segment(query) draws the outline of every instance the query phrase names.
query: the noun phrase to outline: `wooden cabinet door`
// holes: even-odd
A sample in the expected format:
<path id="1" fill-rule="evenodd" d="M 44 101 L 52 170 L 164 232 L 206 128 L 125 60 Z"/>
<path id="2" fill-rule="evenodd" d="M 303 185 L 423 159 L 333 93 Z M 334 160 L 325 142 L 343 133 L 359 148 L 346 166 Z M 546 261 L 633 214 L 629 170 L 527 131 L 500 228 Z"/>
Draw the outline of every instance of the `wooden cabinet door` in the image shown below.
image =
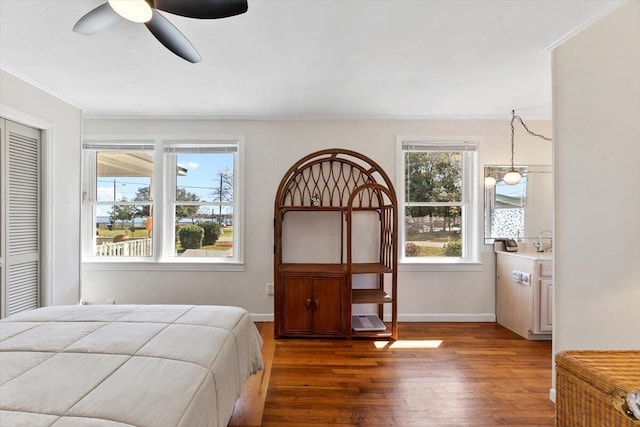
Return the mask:
<path id="1" fill-rule="evenodd" d="M 283 310 L 281 319 L 283 327 L 279 331 L 285 335 L 295 336 L 314 335 L 320 336 L 327 335 L 343 335 L 343 321 L 342 316 L 343 304 L 344 276 L 317 276 L 311 275 L 286 275 L 282 279 L 283 300 L 282 298 Z"/>
<path id="2" fill-rule="evenodd" d="M 314 333 L 323 334 L 337 334 L 342 333 L 342 301 L 343 277 L 316 277 L 313 281 L 313 329 Z"/>
<path id="3" fill-rule="evenodd" d="M 284 311 L 283 315 L 284 333 L 295 334 L 305 333 L 306 334 L 311 333 L 313 329 L 312 319 L 313 285 L 313 279 L 309 276 L 286 276 L 283 278 L 284 300 Z"/>
<path id="4" fill-rule="evenodd" d="M 551 278 L 544 278 L 540 280 L 540 331 L 545 332 L 551 332 L 553 328 L 552 326 L 553 308 L 553 283 Z"/>

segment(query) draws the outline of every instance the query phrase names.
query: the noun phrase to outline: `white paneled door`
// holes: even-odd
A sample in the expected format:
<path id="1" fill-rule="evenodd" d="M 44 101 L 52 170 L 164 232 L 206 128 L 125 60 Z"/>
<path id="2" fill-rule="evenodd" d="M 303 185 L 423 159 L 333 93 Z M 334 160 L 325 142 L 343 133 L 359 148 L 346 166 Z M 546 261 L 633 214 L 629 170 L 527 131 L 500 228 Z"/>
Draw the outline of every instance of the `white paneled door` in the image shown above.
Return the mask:
<path id="1" fill-rule="evenodd" d="M 5 317 L 21 311 L 36 308 L 40 305 L 40 230 L 41 223 L 40 200 L 40 160 L 41 140 L 40 131 L 6 120 L 0 119 L 0 277 L 1 285 L 0 302 L 1 316 Z"/>

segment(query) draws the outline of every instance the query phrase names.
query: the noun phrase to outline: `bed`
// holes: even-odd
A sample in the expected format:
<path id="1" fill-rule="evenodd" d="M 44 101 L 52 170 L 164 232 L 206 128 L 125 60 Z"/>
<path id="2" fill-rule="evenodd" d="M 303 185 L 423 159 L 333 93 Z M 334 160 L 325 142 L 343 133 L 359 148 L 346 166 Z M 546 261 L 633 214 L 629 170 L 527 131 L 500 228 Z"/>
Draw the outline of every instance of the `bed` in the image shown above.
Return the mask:
<path id="1" fill-rule="evenodd" d="M 169 305 L 79 305 L 48 307 L 17 314 L 0 321 L 0 424 L 4 427 L 14 426 L 163 427 L 226 426 L 247 378 L 262 368 L 261 348 L 262 340 L 247 311 L 238 307 Z"/>

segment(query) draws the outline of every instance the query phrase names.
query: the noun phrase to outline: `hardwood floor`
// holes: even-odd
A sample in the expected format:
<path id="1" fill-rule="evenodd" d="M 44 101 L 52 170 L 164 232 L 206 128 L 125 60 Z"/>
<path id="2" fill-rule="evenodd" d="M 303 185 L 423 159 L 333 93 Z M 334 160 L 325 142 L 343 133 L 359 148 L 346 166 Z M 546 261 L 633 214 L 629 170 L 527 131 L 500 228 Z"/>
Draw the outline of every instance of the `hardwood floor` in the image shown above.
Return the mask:
<path id="1" fill-rule="evenodd" d="M 273 324 L 263 322 L 258 326 L 265 341 L 263 349 L 266 370 L 253 377 L 236 409 L 230 426 L 319 426 L 327 424 L 343 426 L 554 426 L 554 406 L 548 398 L 551 381 L 551 341 L 528 341 L 495 323 L 399 323 L 400 340 L 395 343 L 360 340 L 273 340 Z"/>

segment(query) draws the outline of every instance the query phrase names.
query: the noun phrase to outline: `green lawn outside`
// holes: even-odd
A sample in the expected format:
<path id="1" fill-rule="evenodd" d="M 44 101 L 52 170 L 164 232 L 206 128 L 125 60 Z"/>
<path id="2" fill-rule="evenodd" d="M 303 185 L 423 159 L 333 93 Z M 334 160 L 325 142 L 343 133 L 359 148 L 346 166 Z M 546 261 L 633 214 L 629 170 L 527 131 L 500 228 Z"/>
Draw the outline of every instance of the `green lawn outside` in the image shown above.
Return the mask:
<path id="1" fill-rule="evenodd" d="M 418 255 L 422 257 L 437 256 L 443 256 L 443 250 L 442 248 L 430 247 L 420 247 L 420 255 Z"/>
<path id="2" fill-rule="evenodd" d="M 422 241 L 443 242 L 445 243 L 452 240 L 460 240 L 460 233 L 437 232 L 431 233 L 411 233 L 407 232 L 406 237 L 406 241 Z"/>
<path id="3" fill-rule="evenodd" d="M 136 228 L 132 236 L 130 229 L 119 229 L 109 230 L 106 228 L 98 228 L 98 237 L 114 237 L 117 235 L 121 235 L 123 234 L 131 237 L 142 238 L 148 237 L 148 233 L 146 229 L 142 228 L 141 230 Z"/>
<path id="4" fill-rule="evenodd" d="M 118 229 L 109 230 L 105 227 L 97 227 L 98 237 L 114 237 L 118 235 L 124 235 L 135 238 L 145 238 L 150 236 L 146 229 L 140 229 L 136 228 L 132 234 L 130 229 Z M 213 245 L 202 246 L 201 249 L 224 250 L 231 249 L 233 246 L 233 227 L 223 227 L 221 237 L 224 240 L 219 240 Z M 176 244 L 176 249 L 178 253 L 183 253 L 184 251 L 181 247 L 179 241 Z"/>

